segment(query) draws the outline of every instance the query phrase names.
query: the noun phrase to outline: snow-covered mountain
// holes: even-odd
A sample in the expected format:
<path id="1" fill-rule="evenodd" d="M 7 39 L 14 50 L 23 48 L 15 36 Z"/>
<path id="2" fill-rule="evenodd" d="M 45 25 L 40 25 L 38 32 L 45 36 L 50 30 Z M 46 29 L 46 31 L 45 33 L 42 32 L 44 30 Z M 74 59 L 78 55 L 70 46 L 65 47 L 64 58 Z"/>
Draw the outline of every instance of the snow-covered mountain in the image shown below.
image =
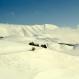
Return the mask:
<path id="1" fill-rule="evenodd" d="M 78 71 L 79 65 L 79 29 L 77 28 L 72 29 L 74 28 L 59 27 L 55 25 L 50 24 L 38 25 L 20 25 L 4 24 L 0 24 L 0 73 L 0 78 L 3 79 L 79 79 L 79 69 Z M 45 47 L 46 45 L 46 49 Z"/>
<path id="2" fill-rule="evenodd" d="M 52 30 L 58 28 L 56 25 L 47 24 L 43 25 L 19 25 L 5 24 L 0 24 L 0 36 L 4 35 L 3 36 L 17 35 L 24 36 L 24 35 L 27 36 L 32 36 L 30 35 L 34 36 L 32 35 L 43 32 L 46 30 L 49 30 L 47 29 Z M 40 26 L 41 26 L 41 27 L 40 28 Z"/>

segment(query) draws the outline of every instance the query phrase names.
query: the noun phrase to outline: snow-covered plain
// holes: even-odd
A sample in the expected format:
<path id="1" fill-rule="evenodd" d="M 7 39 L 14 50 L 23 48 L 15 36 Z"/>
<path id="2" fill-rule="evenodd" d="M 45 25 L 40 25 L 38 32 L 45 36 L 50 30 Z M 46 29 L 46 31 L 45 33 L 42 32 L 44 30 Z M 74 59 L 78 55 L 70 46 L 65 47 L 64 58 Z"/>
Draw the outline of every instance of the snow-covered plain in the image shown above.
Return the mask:
<path id="1" fill-rule="evenodd" d="M 73 28 L 65 27 L 61 28 L 55 25 L 48 24 L 42 25 L 20 25 L 4 24 L 0 24 L 0 79 L 79 79 L 79 28 Z M 40 45 L 38 46 L 40 47 L 29 45 L 30 42 L 33 42 Z M 48 47 L 46 48 L 42 48 L 41 45 L 44 44 Z M 35 47 L 35 51 L 31 51 L 33 47 Z"/>

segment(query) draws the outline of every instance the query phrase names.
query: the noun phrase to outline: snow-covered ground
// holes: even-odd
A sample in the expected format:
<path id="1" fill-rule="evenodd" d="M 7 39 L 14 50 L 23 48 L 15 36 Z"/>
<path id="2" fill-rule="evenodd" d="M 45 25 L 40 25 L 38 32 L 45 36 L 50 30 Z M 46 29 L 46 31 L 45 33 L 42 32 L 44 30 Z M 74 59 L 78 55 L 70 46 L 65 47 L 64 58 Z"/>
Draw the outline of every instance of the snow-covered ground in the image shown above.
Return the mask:
<path id="1" fill-rule="evenodd" d="M 65 27 L 61 28 L 55 25 L 48 24 L 42 25 L 20 25 L 4 24 L 0 24 L 0 79 L 79 79 L 79 28 L 73 28 Z M 39 44 L 39 46 L 33 46 L 28 44 L 32 42 L 36 43 L 34 44 Z M 48 48 L 44 48 L 40 46 L 42 45 L 46 45 L 47 47 Z M 32 49 L 35 48 L 35 49 L 33 52 Z"/>

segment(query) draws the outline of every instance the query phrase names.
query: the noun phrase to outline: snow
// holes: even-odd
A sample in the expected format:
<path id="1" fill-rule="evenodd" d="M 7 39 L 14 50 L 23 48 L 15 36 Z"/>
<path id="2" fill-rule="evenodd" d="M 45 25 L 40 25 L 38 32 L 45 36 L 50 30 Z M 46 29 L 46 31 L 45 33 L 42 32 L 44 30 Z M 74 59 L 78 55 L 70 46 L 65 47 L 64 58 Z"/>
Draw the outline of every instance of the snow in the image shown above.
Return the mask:
<path id="1" fill-rule="evenodd" d="M 50 24 L 38 25 L 20 25 L 4 24 L 0 24 L 0 60 L 0 79 L 79 79 L 79 56 L 78 58 L 79 54 L 79 32 L 78 28 L 73 28 L 75 29 L 69 28 L 65 28 L 67 27 L 62 28 L 55 25 Z M 29 45 L 30 42 L 34 42 L 35 44 L 39 44 L 39 47 L 35 46 Z M 46 48 L 44 48 L 40 46 L 44 44 L 48 47 Z M 33 46 L 35 49 L 35 51 L 32 51 Z"/>

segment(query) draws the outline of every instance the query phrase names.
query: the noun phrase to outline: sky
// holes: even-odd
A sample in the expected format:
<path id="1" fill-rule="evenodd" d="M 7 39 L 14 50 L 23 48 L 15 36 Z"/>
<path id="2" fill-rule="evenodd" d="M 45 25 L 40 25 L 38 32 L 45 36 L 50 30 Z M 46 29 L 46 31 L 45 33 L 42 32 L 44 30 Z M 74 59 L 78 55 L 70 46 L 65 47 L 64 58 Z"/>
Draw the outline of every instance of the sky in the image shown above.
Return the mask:
<path id="1" fill-rule="evenodd" d="M 4 23 L 17 24 L 55 24 L 61 26 L 75 26 L 79 24 L 79 0 L 0 0 L 0 23 Z"/>

